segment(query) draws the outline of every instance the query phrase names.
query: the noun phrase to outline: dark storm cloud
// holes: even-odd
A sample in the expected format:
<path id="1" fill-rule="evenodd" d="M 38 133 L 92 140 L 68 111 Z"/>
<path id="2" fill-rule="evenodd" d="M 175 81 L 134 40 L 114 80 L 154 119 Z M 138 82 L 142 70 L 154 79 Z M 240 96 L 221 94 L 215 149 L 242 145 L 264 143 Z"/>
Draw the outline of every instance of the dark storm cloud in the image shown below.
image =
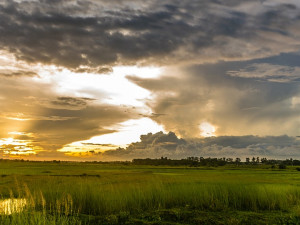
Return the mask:
<path id="1" fill-rule="evenodd" d="M 102 72 L 110 71 L 109 67 L 118 64 L 150 63 L 159 64 L 179 62 L 185 63 L 190 61 L 199 62 L 209 61 L 257 58 L 286 52 L 294 51 L 300 44 L 298 31 L 300 14 L 297 5 L 277 2 L 273 4 L 268 1 L 232 1 L 228 2 L 212 1 L 153 1 L 149 2 L 141 1 L 122 1 L 118 2 L 94 1 L 7 1 L 0 2 L 0 47 L 15 54 L 17 58 L 29 62 L 51 64 L 67 67 L 75 71 Z"/>
<path id="2" fill-rule="evenodd" d="M 142 135 L 140 142 L 133 143 L 125 149 L 108 150 L 100 155 L 104 159 L 108 158 L 113 159 L 121 159 L 119 158 L 130 160 L 134 158 L 159 158 L 162 156 L 174 159 L 186 158 L 190 156 L 207 157 L 244 157 L 242 158 L 256 156 L 272 158 L 280 158 L 285 159 L 285 157 L 300 157 L 300 153 L 296 150 L 300 148 L 300 141 L 293 137 L 286 136 L 266 136 L 262 137 L 249 135 L 247 136 L 226 136 L 191 139 L 179 139 L 171 132 L 167 134 L 161 132 L 154 134 L 150 133 L 146 135 Z M 158 139 L 161 141 L 156 141 Z"/>

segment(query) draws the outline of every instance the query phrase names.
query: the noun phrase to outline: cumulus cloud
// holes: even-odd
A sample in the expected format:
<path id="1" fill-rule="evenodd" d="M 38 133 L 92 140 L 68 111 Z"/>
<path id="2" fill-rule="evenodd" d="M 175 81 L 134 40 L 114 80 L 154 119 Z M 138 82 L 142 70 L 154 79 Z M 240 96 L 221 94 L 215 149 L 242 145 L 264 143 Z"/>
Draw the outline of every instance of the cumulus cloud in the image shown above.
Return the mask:
<path id="1" fill-rule="evenodd" d="M 118 7 L 115 1 L 110 3 L 106 1 L 14 1 L 4 0 L 0 5 L 1 34 L 0 41 L 0 47 L 15 54 L 18 59 L 33 63 L 53 64 L 69 68 L 75 71 L 102 72 L 110 71 L 109 67 L 118 64 L 142 64 L 146 63 L 159 64 L 188 63 L 193 62 L 202 63 L 206 61 L 229 60 L 259 58 L 278 54 L 282 52 L 291 52 L 298 48 L 300 41 L 299 24 L 299 5 L 294 2 L 288 3 L 279 1 L 273 3 L 257 1 L 233 1 L 227 2 L 213 1 L 154 1 L 148 2 L 137 0 L 118 1 Z"/>
<path id="2" fill-rule="evenodd" d="M 293 157 L 299 158 L 300 154 L 297 150 L 300 146 L 300 140 L 294 137 L 290 137 L 285 135 L 281 136 L 254 136 L 250 135 L 246 136 L 225 136 L 190 139 L 178 139 L 175 134 L 171 132 L 167 134 L 160 132 L 155 134 L 150 133 L 146 135 L 142 135 L 140 142 L 133 143 L 125 149 L 119 149 L 107 151 L 101 154 L 100 159 L 125 159 L 130 160 L 134 158 L 158 158 L 162 156 L 175 159 L 185 158 L 190 156 L 205 157 L 242 157 L 242 158 L 255 156 L 282 159 Z"/>
<path id="3" fill-rule="evenodd" d="M 131 143 L 126 149 L 121 148 L 112 150 L 105 151 L 101 156 L 105 158 L 109 158 L 111 160 L 115 158 L 132 159 L 132 158 L 141 157 L 145 158 L 146 157 L 159 157 L 163 155 L 168 156 L 172 155 L 173 157 L 177 157 L 176 150 L 178 146 L 186 144 L 186 141 L 177 137 L 172 131 L 167 134 L 162 133 L 164 132 L 159 132 L 154 134 L 150 133 L 146 135 L 140 135 L 140 142 Z"/>

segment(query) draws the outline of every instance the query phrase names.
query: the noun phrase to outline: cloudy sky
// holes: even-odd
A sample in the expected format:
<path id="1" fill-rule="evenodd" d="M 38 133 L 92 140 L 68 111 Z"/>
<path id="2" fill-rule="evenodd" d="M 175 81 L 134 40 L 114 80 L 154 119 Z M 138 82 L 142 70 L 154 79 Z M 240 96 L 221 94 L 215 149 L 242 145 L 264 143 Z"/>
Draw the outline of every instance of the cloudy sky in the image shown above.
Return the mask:
<path id="1" fill-rule="evenodd" d="M 1 0 L 0 8 L 0 157 L 7 158 L 82 160 L 127 160 L 136 157 L 159 157 L 163 155 L 176 157 L 197 156 L 266 156 L 276 158 L 300 158 L 300 30 L 300 2 L 296 0 L 231 0 L 227 1 L 211 0 L 152 0 L 148 1 L 136 0 Z"/>

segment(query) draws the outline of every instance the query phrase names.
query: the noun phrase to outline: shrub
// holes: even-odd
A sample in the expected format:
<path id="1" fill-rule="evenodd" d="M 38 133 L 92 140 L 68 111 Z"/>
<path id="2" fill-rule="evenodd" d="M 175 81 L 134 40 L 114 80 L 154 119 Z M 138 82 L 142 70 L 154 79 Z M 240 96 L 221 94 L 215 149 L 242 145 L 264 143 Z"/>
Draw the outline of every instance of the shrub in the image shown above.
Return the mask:
<path id="1" fill-rule="evenodd" d="M 286 169 L 286 165 L 282 164 L 280 164 L 279 167 L 279 169 Z"/>

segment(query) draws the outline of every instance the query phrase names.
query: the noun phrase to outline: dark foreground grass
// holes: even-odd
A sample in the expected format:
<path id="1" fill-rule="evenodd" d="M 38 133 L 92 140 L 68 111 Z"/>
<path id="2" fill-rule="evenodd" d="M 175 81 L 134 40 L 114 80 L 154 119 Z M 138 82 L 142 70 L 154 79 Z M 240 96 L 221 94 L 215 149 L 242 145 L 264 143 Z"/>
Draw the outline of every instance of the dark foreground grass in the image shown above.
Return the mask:
<path id="1" fill-rule="evenodd" d="M 95 225 L 99 224 L 108 225 L 130 225 L 137 224 L 146 225 L 197 224 L 205 224 L 209 225 L 216 224 L 249 225 L 270 224 L 300 224 L 300 217 L 293 213 L 273 211 L 254 212 L 250 211 L 208 211 L 186 208 L 174 208 L 172 209 L 164 209 L 152 211 L 148 211 L 138 214 L 131 214 L 128 212 L 123 212 L 102 216 L 97 216 L 81 214 L 68 216 L 64 215 L 35 212 L 34 211 L 24 212 L 6 216 L 0 216 L 0 224 L 6 225 L 11 224 L 19 225 L 20 224 L 28 225 L 37 224 L 45 224 L 78 225 Z"/>
<path id="2" fill-rule="evenodd" d="M 22 162 L 11 162 L 0 165 L 6 171 L 5 176 L 0 176 L 0 192 L 3 199 L 10 198 L 26 199 L 26 206 L 17 213 L 6 215 L 2 214 L 0 224 L 300 224 L 300 173 L 293 168 L 283 171 L 266 168 L 238 168 L 234 167 L 220 168 L 195 168 L 143 167 L 110 165 L 65 163 L 58 164 Z"/>

